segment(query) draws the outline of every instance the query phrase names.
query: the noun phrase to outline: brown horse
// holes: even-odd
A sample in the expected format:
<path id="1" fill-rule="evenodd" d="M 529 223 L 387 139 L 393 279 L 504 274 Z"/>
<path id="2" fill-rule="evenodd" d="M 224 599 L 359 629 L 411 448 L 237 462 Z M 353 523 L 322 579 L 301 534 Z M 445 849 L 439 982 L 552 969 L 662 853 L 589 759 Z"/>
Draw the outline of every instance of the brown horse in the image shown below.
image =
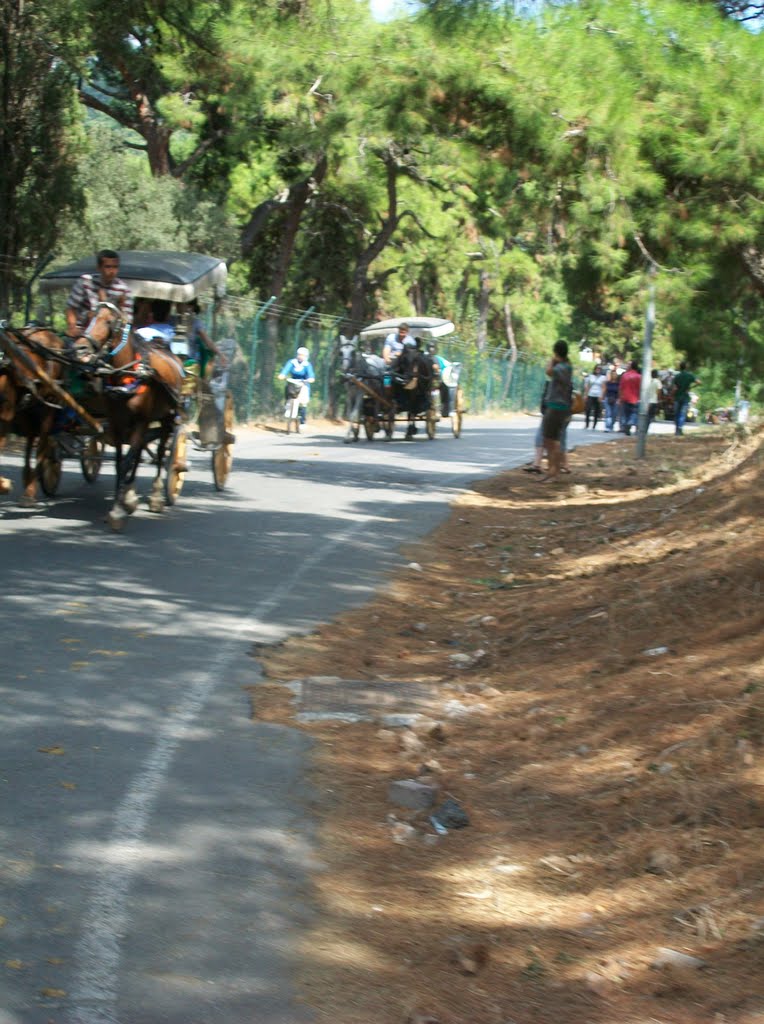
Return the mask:
<path id="1" fill-rule="evenodd" d="M 149 502 L 150 511 L 161 512 L 164 508 L 161 474 L 168 442 L 181 408 L 181 391 L 184 374 L 181 362 L 161 344 L 145 341 L 127 327 L 123 328 L 121 310 L 109 303 L 100 303 L 85 336 L 94 348 L 94 358 L 114 369 L 103 390 L 108 428 L 107 440 L 114 445 L 116 453 L 116 483 L 114 504 L 108 516 L 109 525 L 115 530 L 122 530 L 127 515 L 135 511 L 138 505 L 134 482 L 142 454 L 148 443 L 157 440 L 156 473 Z"/>
<path id="2" fill-rule="evenodd" d="M 65 361 L 63 341 L 56 333 L 44 328 L 28 328 L 18 330 L 3 326 L 0 330 L 0 449 L 4 448 L 10 433 L 16 433 L 25 439 L 24 465 L 22 473 L 23 493 L 20 503 L 27 507 L 35 506 L 37 495 L 37 476 L 32 464 L 32 450 L 37 441 L 37 458 L 47 450 L 56 414 L 63 404 L 55 386 L 62 378 Z M 0 494 L 9 494 L 13 486 L 8 478 L 0 477 Z"/>

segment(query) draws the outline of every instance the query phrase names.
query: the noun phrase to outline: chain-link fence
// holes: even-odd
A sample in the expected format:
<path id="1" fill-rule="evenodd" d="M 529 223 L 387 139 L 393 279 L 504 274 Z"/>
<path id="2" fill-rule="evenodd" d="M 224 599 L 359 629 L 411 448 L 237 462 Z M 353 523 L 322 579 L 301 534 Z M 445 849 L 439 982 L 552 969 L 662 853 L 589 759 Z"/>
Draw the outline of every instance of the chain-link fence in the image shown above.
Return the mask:
<path id="1" fill-rule="evenodd" d="M 259 303 L 243 298 L 227 297 L 216 308 L 213 325 L 211 312 L 208 325 L 218 338 L 231 337 L 237 341 L 238 355 L 231 370 L 230 382 L 238 420 L 249 420 L 272 415 L 281 408 L 283 389 L 276 376 L 301 345 L 307 347 L 317 376 L 312 391 L 312 415 L 343 416 L 344 391 L 338 377 L 337 342 L 340 334 L 353 334 L 344 317 L 319 314 L 312 309 L 298 310 L 280 306 L 277 302 Z M 537 410 L 544 383 L 544 364 L 535 356 L 526 358 L 521 352 L 513 366 L 508 349 L 478 353 L 473 344 L 454 335 L 438 340 L 438 352 L 448 360 L 462 364 L 461 383 L 469 412 Z"/>

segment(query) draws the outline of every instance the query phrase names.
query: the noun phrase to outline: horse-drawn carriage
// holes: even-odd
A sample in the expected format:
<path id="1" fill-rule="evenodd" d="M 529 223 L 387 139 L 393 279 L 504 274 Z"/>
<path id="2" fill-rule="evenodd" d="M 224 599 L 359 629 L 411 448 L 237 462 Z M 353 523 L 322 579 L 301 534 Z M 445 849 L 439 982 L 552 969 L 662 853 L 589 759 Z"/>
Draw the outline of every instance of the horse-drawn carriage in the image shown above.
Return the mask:
<path id="1" fill-rule="evenodd" d="M 78 458 L 85 480 L 93 483 L 99 475 L 107 444 L 114 447 L 117 472 L 117 498 L 109 520 L 112 526 L 120 529 L 124 515 L 138 507 L 132 484 L 141 456 L 155 464 L 157 474 L 149 504 L 153 512 L 176 501 L 186 476 L 189 443 L 198 450 L 211 453 L 213 478 L 217 490 L 224 486 L 232 465 L 233 398 L 227 388 L 227 368 L 217 364 L 209 381 L 188 362 L 188 337 L 193 322 L 187 305 L 206 293 L 223 294 L 227 275 L 223 260 L 190 252 L 121 252 L 119 273 L 137 300 L 158 300 L 177 306 L 172 341 L 158 343 L 158 332 L 131 329 L 136 326 L 123 322 L 120 309 L 106 302 L 100 304 L 85 336 L 94 349 L 89 361 L 74 357 L 69 343 L 47 328 L 2 329 L 0 343 L 7 369 L 27 367 L 22 402 L 39 405 L 38 443 L 36 474 L 44 493 L 52 497 L 58 489 L 64 458 Z M 83 260 L 46 274 L 39 283 L 42 296 L 67 293 L 82 274 L 95 272 L 95 261 Z M 217 343 L 229 367 L 234 353 Z M 29 473 L 29 438 L 24 485 Z"/>
<path id="2" fill-rule="evenodd" d="M 369 441 L 381 430 L 389 440 L 393 437 L 396 422 L 406 422 L 406 439 L 411 440 L 418 431 L 417 422 L 423 422 L 428 439 L 435 439 L 438 423 L 449 417 L 454 438 L 460 437 L 464 410 L 464 400 L 460 384 L 461 364 L 447 361 L 436 353 L 436 340 L 453 332 L 455 326 L 448 320 L 426 317 L 404 317 L 374 323 L 362 331 L 357 342 L 342 339 L 340 347 L 340 365 L 347 384 L 347 415 L 349 426 L 346 440 L 358 440 L 361 423 Z M 388 363 L 372 349 L 383 344 L 405 322 L 411 334 L 399 355 Z"/>

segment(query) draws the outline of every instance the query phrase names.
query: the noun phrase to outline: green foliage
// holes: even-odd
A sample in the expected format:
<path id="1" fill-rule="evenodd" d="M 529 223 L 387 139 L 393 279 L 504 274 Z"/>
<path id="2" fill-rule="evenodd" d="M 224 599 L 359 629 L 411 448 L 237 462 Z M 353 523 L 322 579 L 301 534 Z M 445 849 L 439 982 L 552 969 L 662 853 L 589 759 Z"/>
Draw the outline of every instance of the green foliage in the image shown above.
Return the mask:
<path id="1" fill-rule="evenodd" d="M 51 54 L 64 37 L 65 27 L 72 13 L 65 0 L 43 4 L 32 0 L 3 0 L 0 21 L 0 150 L 3 155 L 0 165 L 0 315 L 6 316 L 22 306 L 26 281 L 50 254 L 64 224 L 78 212 L 81 202 L 75 171 L 75 151 L 79 134 L 73 114 L 74 98 L 71 80 L 64 65 Z"/>
<path id="2" fill-rule="evenodd" d="M 762 38 L 721 14 L 742 16 L 735 4 L 676 0 L 581 0 L 577 4 L 428 0 L 417 15 L 378 25 L 357 0 L 236 0 L 179 5 L 173 0 L 129 0 L 116 32 L 104 0 L 71 0 L 79 13 L 57 0 L 48 15 L 61 65 L 85 76 L 82 102 L 122 127 L 108 138 L 95 122 L 85 132 L 65 114 L 69 78 L 50 67 L 49 83 L 57 83 L 59 178 L 60 209 L 51 222 L 53 240 L 76 202 L 78 183 L 88 206 L 61 246 L 74 256 L 103 244 L 192 247 L 231 257 L 233 285 L 266 299 L 275 288 L 283 302 L 340 316 L 352 307 L 362 319 L 410 311 L 451 317 L 464 338 L 498 350 L 515 344 L 522 357 L 543 355 L 557 336 L 626 358 L 641 351 L 649 264 L 658 265 L 655 358 L 659 365 L 673 365 L 680 350 L 699 365 L 711 362 L 732 382 L 743 364 L 755 375 L 764 369 L 764 132 L 764 79 L 751 71 L 760 66 Z M 40 250 L 26 220 L 19 252 Z M 72 172 L 74 150 L 81 151 L 79 180 Z M 38 143 L 24 125 L 30 155 Z M 32 171 L 22 185 L 34 195 Z"/>
<path id="3" fill-rule="evenodd" d="M 69 226 L 58 245 L 58 255 L 64 259 L 75 259 L 104 247 L 120 249 L 172 249 L 219 253 L 229 251 L 235 240 L 235 233 L 223 210 L 210 199 L 201 197 L 191 188 L 170 177 L 153 178 L 143 156 L 124 148 L 124 133 L 112 127 L 104 119 L 96 118 L 87 123 L 86 143 L 80 154 L 79 179 L 85 203 L 81 216 Z"/>

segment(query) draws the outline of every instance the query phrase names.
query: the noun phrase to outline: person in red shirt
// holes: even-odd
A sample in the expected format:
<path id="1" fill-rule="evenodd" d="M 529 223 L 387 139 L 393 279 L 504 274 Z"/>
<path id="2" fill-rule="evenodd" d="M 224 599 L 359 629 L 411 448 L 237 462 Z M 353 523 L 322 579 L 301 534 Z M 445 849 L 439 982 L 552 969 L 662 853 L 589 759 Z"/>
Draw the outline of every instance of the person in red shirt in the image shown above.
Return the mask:
<path id="1" fill-rule="evenodd" d="M 619 399 L 621 403 L 621 429 L 624 434 L 630 435 L 632 427 L 636 427 L 639 407 L 641 386 L 641 376 L 637 362 L 633 360 L 626 371 L 621 376 L 619 382 Z"/>

